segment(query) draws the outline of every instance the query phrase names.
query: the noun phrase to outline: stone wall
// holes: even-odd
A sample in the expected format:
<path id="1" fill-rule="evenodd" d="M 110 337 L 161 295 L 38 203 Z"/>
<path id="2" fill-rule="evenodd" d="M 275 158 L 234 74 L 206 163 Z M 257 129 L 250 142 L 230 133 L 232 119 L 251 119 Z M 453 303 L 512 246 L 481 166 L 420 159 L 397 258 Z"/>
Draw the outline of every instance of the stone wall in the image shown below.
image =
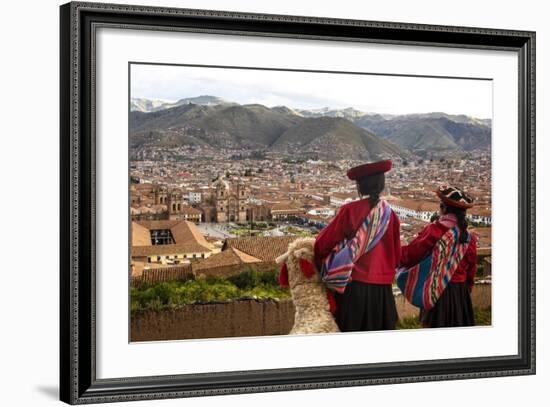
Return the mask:
<path id="1" fill-rule="evenodd" d="M 280 301 L 268 300 L 241 300 L 225 303 L 192 304 L 172 310 L 152 311 L 144 311 L 131 315 L 131 341 L 146 341 L 253 336 L 276 335 L 283 335 L 288 333 L 294 324 L 294 306 L 290 299 Z M 488 308 L 491 304 L 491 284 L 477 284 L 474 289 L 472 295 L 472 301 L 475 307 Z M 401 296 L 396 296 L 396 302 L 399 318 L 418 316 L 418 309 L 410 304 Z"/>
<path id="2" fill-rule="evenodd" d="M 214 303 L 195 305 L 188 305 L 174 310 L 148 311 L 132 314 L 131 323 L 131 341 L 144 341 L 226 337 L 276 335 L 287 334 L 293 326 L 294 320 L 294 307 L 291 300 L 239 300 L 226 303 Z"/>
<path id="3" fill-rule="evenodd" d="M 492 306 L 492 286 L 489 282 L 489 284 L 476 284 L 473 289 L 472 294 L 472 301 L 473 305 L 485 309 Z"/>

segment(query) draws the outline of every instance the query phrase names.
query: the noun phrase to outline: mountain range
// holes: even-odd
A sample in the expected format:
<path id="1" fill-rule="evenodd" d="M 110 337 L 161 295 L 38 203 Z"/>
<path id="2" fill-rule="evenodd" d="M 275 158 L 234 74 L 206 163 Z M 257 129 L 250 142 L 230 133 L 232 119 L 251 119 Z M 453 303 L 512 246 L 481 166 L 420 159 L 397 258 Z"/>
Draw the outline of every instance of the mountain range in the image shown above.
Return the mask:
<path id="1" fill-rule="evenodd" d="M 130 117 L 131 146 L 150 144 L 170 146 L 185 144 L 194 144 L 216 147 L 262 149 L 291 153 L 311 152 L 325 159 L 355 158 L 360 159 L 374 159 L 387 156 L 398 156 L 403 157 L 423 152 L 451 153 L 490 148 L 491 134 L 491 119 L 479 119 L 463 115 L 453 115 L 437 112 L 422 114 L 396 115 L 385 115 L 362 112 L 353 108 L 339 109 L 326 108 L 311 110 L 295 109 L 285 106 L 268 107 L 258 104 L 239 105 L 213 96 L 200 96 L 193 98 L 185 98 L 168 104 L 148 99 L 132 99 Z"/>
<path id="2" fill-rule="evenodd" d="M 205 95 L 196 97 L 180 99 L 176 101 L 168 101 L 155 99 L 139 98 L 132 98 L 130 104 L 130 110 L 148 113 L 175 107 L 187 104 L 212 105 L 227 104 L 232 104 L 219 97 Z"/>

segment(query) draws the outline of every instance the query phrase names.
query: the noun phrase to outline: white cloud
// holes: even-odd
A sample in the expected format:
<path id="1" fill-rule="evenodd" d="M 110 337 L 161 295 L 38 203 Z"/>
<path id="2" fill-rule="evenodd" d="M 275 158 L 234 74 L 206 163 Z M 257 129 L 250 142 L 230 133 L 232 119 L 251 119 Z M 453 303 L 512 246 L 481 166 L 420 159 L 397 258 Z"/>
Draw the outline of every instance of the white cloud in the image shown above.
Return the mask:
<path id="1" fill-rule="evenodd" d="M 480 118 L 492 118 L 492 81 L 489 80 L 376 75 L 370 74 L 326 73 L 230 68 L 197 67 L 164 65 L 139 65 L 133 64 L 131 68 L 131 96 L 155 99 L 172 100 L 203 95 L 217 96 L 241 104 L 258 103 L 268 106 L 284 105 L 294 108 L 312 109 L 324 107 L 339 108 L 351 107 L 367 112 L 394 114 L 441 112 L 452 114 L 464 114 Z"/>

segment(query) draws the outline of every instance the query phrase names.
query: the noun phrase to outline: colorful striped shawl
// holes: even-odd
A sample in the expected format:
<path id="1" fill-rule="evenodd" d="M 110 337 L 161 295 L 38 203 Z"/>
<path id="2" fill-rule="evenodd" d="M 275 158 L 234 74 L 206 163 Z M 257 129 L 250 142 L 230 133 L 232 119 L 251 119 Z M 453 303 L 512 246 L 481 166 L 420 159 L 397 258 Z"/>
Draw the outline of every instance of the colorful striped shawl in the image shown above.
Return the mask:
<path id="1" fill-rule="evenodd" d="M 323 261 L 321 271 L 321 278 L 327 287 L 339 293 L 344 292 L 346 286 L 350 280 L 354 264 L 359 257 L 371 250 L 377 245 L 385 233 L 389 223 L 391 212 L 390 205 L 381 199 L 378 204 L 372 209 L 367 217 L 358 229 L 354 237 L 349 240 L 345 239 L 339 243 Z"/>
<path id="2" fill-rule="evenodd" d="M 396 283 L 407 300 L 412 304 L 425 310 L 431 309 L 435 304 L 447 286 L 464 255 L 469 245 L 472 238 L 475 239 L 475 235 L 471 233 L 468 234 L 468 241 L 465 243 L 459 243 L 459 228 L 456 225 L 447 231 L 438 241 L 431 252 L 427 255 L 416 265 L 409 267 L 401 267 L 397 269 Z"/>

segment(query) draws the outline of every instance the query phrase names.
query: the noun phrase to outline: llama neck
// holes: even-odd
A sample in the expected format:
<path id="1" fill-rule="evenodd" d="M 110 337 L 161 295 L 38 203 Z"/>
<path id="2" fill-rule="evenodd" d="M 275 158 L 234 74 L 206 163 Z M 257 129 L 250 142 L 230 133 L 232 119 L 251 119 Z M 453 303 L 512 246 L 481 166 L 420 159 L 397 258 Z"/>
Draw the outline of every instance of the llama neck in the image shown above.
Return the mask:
<path id="1" fill-rule="evenodd" d="M 313 312 L 316 310 L 321 310 L 328 305 L 328 301 L 326 295 L 325 287 L 320 284 L 310 284 L 302 284 L 294 287 L 291 294 L 292 294 L 293 302 L 297 312 L 302 312 L 306 310 L 309 312 Z"/>

